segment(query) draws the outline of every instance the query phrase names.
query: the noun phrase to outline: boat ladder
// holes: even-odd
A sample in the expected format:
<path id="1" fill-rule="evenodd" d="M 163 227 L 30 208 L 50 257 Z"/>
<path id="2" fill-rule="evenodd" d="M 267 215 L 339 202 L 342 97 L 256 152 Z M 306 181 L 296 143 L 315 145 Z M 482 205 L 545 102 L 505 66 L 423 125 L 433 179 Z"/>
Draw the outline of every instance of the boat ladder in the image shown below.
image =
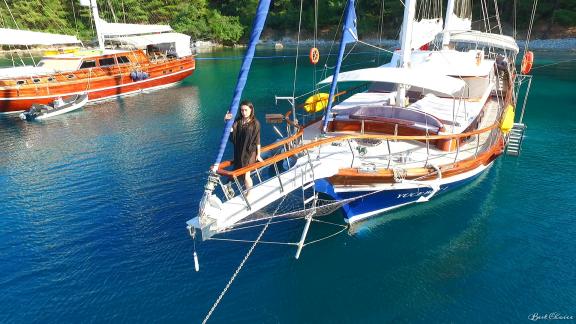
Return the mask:
<path id="1" fill-rule="evenodd" d="M 307 162 L 302 173 L 302 196 L 303 208 L 306 212 L 306 223 L 304 228 L 300 239 L 297 245 L 297 250 L 295 258 L 298 259 L 305 242 L 306 237 L 309 229 L 312 218 L 316 213 L 317 199 L 318 195 L 315 189 L 315 185 L 314 168 L 310 157 L 309 150 L 306 150 Z"/>
<path id="2" fill-rule="evenodd" d="M 506 154 L 513 156 L 519 156 L 521 151 L 521 146 L 523 141 L 524 135 L 526 129 L 526 125 L 522 123 L 514 123 L 509 135 L 506 148 Z"/>

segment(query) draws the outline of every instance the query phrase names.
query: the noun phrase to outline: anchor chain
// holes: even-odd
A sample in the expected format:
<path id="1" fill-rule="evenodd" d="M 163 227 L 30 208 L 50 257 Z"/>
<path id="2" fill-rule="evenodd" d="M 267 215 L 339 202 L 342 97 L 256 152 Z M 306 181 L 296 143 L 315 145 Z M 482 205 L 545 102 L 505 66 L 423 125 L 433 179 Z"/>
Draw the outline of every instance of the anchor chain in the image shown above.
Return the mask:
<path id="1" fill-rule="evenodd" d="M 256 240 L 254 242 L 249 250 L 232 276 L 214 304 L 213 305 L 208 313 L 204 319 L 202 323 L 205 324 L 211 316 L 214 311 L 224 296 L 227 292 L 229 288 L 252 253 L 258 243 L 267 229 L 273 218 L 272 216 L 263 228 Z M 276 209 L 273 214 L 274 215 L 278 210 L 280 206 L 283 202 L 286 196 L 284 196 Z"/>

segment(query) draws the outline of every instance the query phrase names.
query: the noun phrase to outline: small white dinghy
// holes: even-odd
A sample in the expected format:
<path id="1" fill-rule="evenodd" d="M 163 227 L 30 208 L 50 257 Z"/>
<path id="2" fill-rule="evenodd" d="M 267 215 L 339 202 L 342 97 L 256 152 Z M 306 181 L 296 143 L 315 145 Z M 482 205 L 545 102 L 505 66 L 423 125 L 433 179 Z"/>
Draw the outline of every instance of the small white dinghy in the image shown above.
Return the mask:
<path id="1" fill-rule="evenodd" d="M 56 116 L 76 110 L 81 108 L 87 103 L 88 99 L 88 95 L 85 93 L 81 93 L 64 98 L 60 98 L 56 99 L 53 103 L 49 105 L 39 104 L 33 104 L 31 108 L 27 111 L 18 116 L 23 120 L 28 120 L 28 121 L 45 119 Z"/>

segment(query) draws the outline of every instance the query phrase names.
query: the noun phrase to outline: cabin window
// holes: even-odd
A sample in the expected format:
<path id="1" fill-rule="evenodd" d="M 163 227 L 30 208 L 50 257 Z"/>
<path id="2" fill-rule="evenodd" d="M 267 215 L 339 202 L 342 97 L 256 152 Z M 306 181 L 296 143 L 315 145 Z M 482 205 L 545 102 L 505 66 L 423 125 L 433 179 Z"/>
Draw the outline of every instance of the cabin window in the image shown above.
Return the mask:
<path id="1" fill-rule="evenodd" d="M 117 58 L 118 64 L 121 64 L 130 63 L 130 59 L 129 61 L 128 57 L 124 56 L 120 56 L 118 57 Z"/>
<path id="2" fill-rule="evenodd" d="M 99 63 L 100 67 L 103 67 L 113 65 L 115 64 L 115 62 L 114 58 L 102 58 L 104 59 L 99 59 Z"/>
<path id="3" fill-rule="evenodd" d="M 57 80 L 53 77 L 48 77 L 47 81 L 48 79 L 48 82 L 53 82 Z"/>
<path id="4" fill-rule="evenodd" d="M 31 80 L 35 83 L 40 83 L 41 80 L 38 78 L 34 78 Z"/>
<path id="5" fill-rule="evenodd" d="M 16 81 L 16 84 L 19 85 L 24 85 L 25 83 L 25 81 L 23 80 L 20 80 Z"/>
<path id="6" fill-rule="evenodd" d="M 80 69 L 83 69 L 96 67 L 96 61 L 94 60 L 87 60 L 83 61 L 80 67 Z"/>
<path id="7" fill-rule="evenodd" d="M 76 77 L 74 76 L 76 75 L 71 74 L 67 75 L 68 80 L 69 79 L 72 79 Z"/>

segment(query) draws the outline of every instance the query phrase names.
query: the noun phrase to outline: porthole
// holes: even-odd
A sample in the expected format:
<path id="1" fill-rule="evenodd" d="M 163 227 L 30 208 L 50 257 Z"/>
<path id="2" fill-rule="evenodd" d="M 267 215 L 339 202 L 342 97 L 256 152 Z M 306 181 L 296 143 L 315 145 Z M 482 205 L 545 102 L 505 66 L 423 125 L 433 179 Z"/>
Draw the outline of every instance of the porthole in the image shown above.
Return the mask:
<path id="1" fill-rule="evenodd" d="M 33 83 L 39 83 L 42 81 L 38 78 L 34 78 L 33 80 L 32 78 Z"/>
<path id="2" fill-rule="evenodd" d="M 74 76 L 76 75 L 71 74 L 67 75 L 68 80 L 69 79 L 72 79 L 76 77 Z"/>
<path id="3" fill-rule="evenodd" d="M 53 82 L 57 80 L 53 77 L 48 77 L 47 81 L 49 82 Z"/>
<path id="4" fill-rule="evenodd" d="M 20 80 L 16 81 L 16 84 L 19 85 L 24 85 L 25 83 L 25 81 L 23 80 Z"/>

